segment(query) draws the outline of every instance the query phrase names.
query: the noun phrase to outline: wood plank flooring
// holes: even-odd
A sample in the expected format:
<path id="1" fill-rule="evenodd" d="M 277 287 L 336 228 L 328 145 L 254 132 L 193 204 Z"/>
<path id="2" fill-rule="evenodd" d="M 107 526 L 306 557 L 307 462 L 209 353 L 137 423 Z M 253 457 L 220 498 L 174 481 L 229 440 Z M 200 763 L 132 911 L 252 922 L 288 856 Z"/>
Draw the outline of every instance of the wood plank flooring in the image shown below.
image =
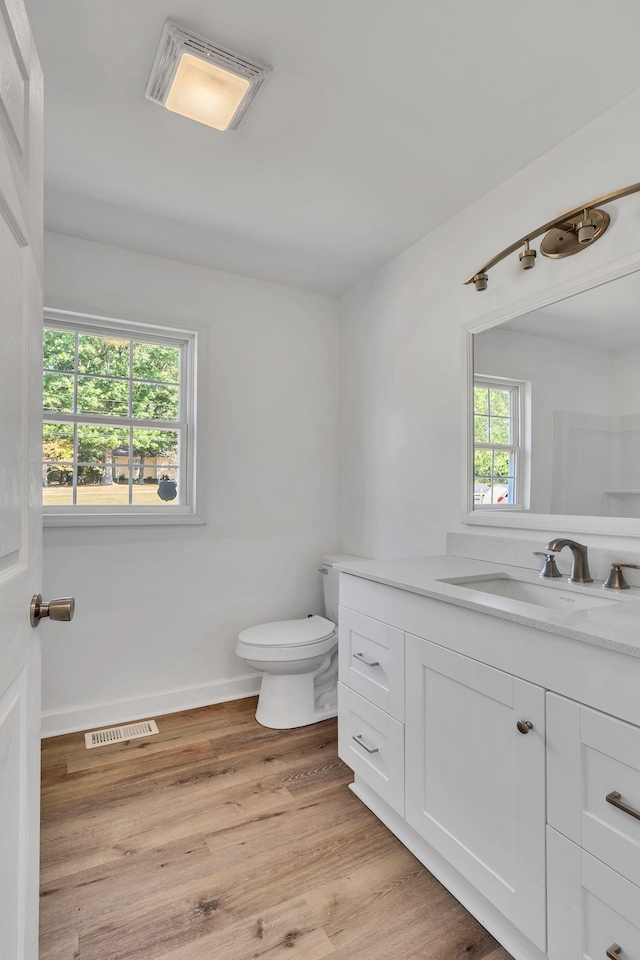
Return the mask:
<path id="1" fill-rule="evenodd" d="M 255 698 L 159 717 L 159 736 L 86 751 L 82 733 L 44 740 L 42 754 L 41 960 L 274 960 L 285 958 L 348 960 L 511 960 L 501 947 L 346 788 L 353 774 L 337 757 L 335 720 L 292 731 L 270 731 L 255 722 Z"/>

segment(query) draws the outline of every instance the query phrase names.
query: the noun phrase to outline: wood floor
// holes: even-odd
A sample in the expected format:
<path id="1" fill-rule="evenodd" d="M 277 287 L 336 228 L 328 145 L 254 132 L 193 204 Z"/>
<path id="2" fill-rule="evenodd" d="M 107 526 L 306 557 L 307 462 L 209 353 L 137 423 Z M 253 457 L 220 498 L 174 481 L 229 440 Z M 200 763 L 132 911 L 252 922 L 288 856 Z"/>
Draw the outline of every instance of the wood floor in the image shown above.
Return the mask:
<path id="1" fill-rule="evenodd" d="M 256 724 L 254 698 L 158 718 L 159 736 L 86 751 L 82 733 L 48 739 L 43 742 L 41 914 L 41 960 L 273 960 L 277 958 L 373 960 L 510 960 L 509 956 L 347 789 L 352 773 L 337 757 L 335 720 L 281 733 Z"/>

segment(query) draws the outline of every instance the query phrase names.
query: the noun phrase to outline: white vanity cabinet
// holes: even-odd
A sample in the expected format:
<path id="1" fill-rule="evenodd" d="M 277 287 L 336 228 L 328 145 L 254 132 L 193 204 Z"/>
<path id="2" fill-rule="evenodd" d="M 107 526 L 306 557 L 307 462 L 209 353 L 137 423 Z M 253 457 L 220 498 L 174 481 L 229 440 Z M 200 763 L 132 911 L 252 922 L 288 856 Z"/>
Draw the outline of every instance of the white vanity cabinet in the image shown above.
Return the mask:
<path id="1" fill-rule="evenodd" d="M 545 690 L 429 641 L 406 635 L 406 743 L 405 814 L 408 824 L 440 853 L 535 944 L 544 950 L 546 939 L 545 830 Z"/>
<path id="2" fill-rule="evenodd" d="M 535 627 L 535 613 L 521 623 L 407 588 L 354 575 L 341 576 L 340 597 L 339 754 L 356 774 L 351 789 L 517 960 L 640 960 L 640 657 L 626 655 L 599 644 Z M 387 577 L 391 561 L 380 574 Z"/>

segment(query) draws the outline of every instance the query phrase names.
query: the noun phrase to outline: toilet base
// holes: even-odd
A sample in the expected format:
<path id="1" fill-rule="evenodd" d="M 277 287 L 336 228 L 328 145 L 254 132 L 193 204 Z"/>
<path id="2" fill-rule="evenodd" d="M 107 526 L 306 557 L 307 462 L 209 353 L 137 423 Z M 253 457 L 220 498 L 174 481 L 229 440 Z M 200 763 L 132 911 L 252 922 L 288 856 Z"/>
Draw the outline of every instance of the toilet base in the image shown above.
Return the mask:
<path id="1" fill-rule="evenodd" d="M 321 695 L 316 687 L 316 673 L 296 674 L 273 674 L 265 673 L 262 678 L 260 694 L 256 714 L 256 720 L 265 727 L 276 729 L 290 729 L 308 725 L 337 716 L 337 675 L 333 680 L 333 685 L 323 682 Z M 320 679 L 325 679 L 326 671 Z"/>

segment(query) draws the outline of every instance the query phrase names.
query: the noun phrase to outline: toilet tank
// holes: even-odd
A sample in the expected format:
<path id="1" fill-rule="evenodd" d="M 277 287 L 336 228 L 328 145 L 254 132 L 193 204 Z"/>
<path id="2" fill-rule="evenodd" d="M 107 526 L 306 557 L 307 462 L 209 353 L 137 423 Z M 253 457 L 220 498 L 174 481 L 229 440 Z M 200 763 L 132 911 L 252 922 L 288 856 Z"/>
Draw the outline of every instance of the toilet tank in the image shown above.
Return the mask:
<path id="1" fill-rule="evenodd" d="M 346 554 L 333 554 L 322 557 L 322 567 L 324 586 L 325 614 L 327 618 L 337 624 L 338 620 L 339 590 L 339 571 L 334 568 L 334 564 L 358 561 L 368 559 L 363 557 Z"/>

